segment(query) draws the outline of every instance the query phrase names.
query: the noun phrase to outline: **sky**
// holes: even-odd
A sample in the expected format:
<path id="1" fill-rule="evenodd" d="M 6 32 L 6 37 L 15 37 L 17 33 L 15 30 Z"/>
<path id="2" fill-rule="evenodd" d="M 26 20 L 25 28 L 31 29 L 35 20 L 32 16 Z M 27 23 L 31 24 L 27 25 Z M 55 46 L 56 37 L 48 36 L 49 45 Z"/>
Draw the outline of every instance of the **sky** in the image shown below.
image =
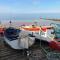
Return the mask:
<path id="1" fill-rule="evenodd" d="M 24 13 L 60 13 L 60 0 L 0 0 L 0 14 L 3 13 L 1 14 L 6 13 L 21 13 L 19 14 Z"/>

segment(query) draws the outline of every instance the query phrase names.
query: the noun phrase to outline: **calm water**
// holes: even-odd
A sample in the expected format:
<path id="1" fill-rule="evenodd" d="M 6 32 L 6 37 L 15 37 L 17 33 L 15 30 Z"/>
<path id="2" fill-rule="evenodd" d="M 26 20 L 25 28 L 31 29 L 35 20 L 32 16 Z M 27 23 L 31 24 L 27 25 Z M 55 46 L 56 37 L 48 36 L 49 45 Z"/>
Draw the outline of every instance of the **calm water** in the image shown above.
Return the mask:
<path id="1" fill-rule="evenodd" d="M 39 14 L 1 14 L 0 16 L 0 20 L 2 23 L 6 22 L 4 23 L 9 23 L 10 19 L 14 24 L 14 22 L 18 22 L 15 24 L 19 25 L 24 24 L 30 24 L 36 21 L 37 22 L 39 22 L 39 25 L 48 25 L 53 22 L 55 21 L 50 21 L 43 19 L 45 20 L 41 20 L 40 17 L 47 18 L 55 18 L 60 19 L 60 14 L 58 13 L 53 13 L 55 14 L 51 13 L 41 13 Z M 56 23 L 60 23 L 60 22 L 54 22 Z"/>

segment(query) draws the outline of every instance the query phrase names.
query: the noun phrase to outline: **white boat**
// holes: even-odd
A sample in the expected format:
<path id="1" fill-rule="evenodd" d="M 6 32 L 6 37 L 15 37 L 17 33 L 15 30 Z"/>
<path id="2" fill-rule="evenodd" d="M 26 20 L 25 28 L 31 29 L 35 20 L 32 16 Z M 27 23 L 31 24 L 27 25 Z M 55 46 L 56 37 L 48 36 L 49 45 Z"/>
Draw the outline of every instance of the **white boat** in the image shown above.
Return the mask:
<path id="1" fill-rule="evenodd" d="M 19 30 L 15 28 L 11 27 L 10 27 L 6 29 L 4 33 L 4 38 L 5 42 L 12 48 L 15 49 L 27 49 L 33 45 L 35 41 L 35 37 L 33 37 L 29 36 L 28 32 L 26 31 Z"/>
<path id="2" fill-rule="evenodd" d="M 29 31 L 27 32 L 33 36 L 35 36 L 35 38 L 49 42 L 51 41 L 51 38 L 55 37 L 54 36 L 54 35 L 50 33 L 53 32 L 52 26 L 40 26 L 42 27 L 33 25 L 31 26 L 23 26 L 21 29 L 24 31 Z M 54 37 L 52 37 L 52 36 L 53 36 Z"/>

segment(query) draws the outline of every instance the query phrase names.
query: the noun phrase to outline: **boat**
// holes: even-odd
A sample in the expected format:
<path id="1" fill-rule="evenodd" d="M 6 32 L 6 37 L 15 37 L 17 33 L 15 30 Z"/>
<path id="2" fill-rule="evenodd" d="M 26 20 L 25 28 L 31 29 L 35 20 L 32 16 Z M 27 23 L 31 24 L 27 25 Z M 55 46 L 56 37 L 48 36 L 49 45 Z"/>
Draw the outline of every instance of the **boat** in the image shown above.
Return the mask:
<path id="1" fill-rule="evenodd" d="M 26 26 L 22 27 L 22 31 L 23 30 L 29 31 L 31 35 L 35 36 L 36 39 L 39 40 L 47 42 L 50 48 L 52 49 L 59 50 L 60 52 L 60 39 L 59 41 L 60 35 L 60 27 L 59 29 L 60 25 L 60 24 L 56 24 L 59 26 L 57 29 L 55 24 L 53 27 L 51 22 L 50 26 L 33 26 L 35 25 L 30 26 Z M 31 34 L 31 32 L 32 32 L 32 33 Z M 56 39 L 57 38 L 59 39 Z"/>
<path id="2" fill-rule="evenodd" d="M 3 36 L 4 34 L 5 29 L 1 24 L 0 26 L 0 36 Z"/>
<path id="3" fill-rule="evenodd" d="M 20 30 L 13 27 L 8 27 L 10 28 L 6 28 L 4 32 L 4 40 L 11 48 L 16 49 L 27 49 L 33 45 L 35 40 L 35 37 L 33 37 L 29 36 L 27 32 L 25 31 Z"/>
<path id="4" fill-rule="evenodd" d="M 52 42 L 51 40 L 49 46 L 53 49 L 60 51 L 60 24 L 54 23 L 49 24 L 54 27 L 53 30 L 54 30 L 53 33 L 55 36 Z"/>
<path id="5" fill-rule="evenodd" d="M 4 39 L 6 43 L 14 49 L 27 49 L 34 44 L 35 40 L 36 39 L 42 41 L 48 42 L 50 48 L 57 50 L 59 50 L 60 52 L 60 39 L 59 41 L 60 35 L 60 27 L 59 29 L 60 25 L 60 24 L 57 24 L 51 23 L 50 26 L 38 26 L 34 25 L 24 26 L 26 25 L 22 26 L 21 26 L 18 28 L 11 27 L 11 26 L 7 28 L 4 30 L 3 29 L 4 35 Z"/>

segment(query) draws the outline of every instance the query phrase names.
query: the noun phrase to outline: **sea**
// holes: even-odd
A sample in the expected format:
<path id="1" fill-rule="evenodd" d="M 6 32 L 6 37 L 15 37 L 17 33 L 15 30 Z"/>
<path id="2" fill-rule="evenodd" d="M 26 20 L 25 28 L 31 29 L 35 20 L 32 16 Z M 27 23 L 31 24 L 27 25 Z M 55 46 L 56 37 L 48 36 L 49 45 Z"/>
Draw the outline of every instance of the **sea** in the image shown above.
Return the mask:
<path id="1" fill-rule="evenodd" d="M 47 25 L 50 25 L 52 23 L 59 23 L 60 25 L 60 22 L 58 21 L 54 21 L 46 20 L 46 18 L 55 19 L 60 19 L 60 13 L 23 13 L 19 14 L 21 13 L 17 14 L 18 13 L 14 14 L 16 13 L 11 13 L 7 14 L 0 14 L 0 23 L 4 24 L 9 25 L 10 20 L 12 23 L 12 24 L 19 25 L 19 26 L 24 24 L 27 25 L 34 24 L 34 22 L 38 22 L 39 25 L 45 25 L 43 26 Z M 42 18 L 44 19 L 39 19 Z"/>

